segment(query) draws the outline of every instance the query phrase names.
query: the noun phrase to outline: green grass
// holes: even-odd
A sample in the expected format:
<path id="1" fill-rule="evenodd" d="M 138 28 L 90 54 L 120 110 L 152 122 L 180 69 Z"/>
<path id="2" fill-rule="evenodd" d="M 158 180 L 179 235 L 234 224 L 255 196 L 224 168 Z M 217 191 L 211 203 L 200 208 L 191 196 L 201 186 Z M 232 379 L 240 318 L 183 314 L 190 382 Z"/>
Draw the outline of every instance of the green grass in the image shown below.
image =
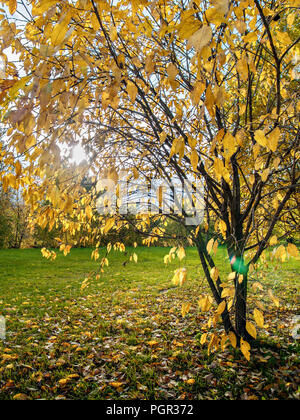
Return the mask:
<path id="1" fill-rule="evenodd" d="M 256 300 L 265 305 L 266 330 L 258 330 L 266 346 L 252 350 L 251 362 L 247 362 L 239 351 L 228 347 L 225 351 L 207 355 L 207 347 L 200 345 L 199 338 L 203 332 L 210 331 L 207 325 L 208 314 L 198 311 L 197 301 L 199 296 L 208 291 L 195 249 L 189 248 L 183 264 L 188 270 L 188 281 L 180 288 L 171 286 L 173 271 L 179 267 L 178 258 L 167 267 L 163 264 L 163 257 L 169 250 L 165 248 L 139 248 L 133 251 L 138 254 L 138 263 L 128 262 L 132 249 L 127 249 L 128 255 L 111 252 L 108 267 L 98 280 L 91 280 L 87 288 L 81 291 L 81 284 L 90 272 L 98 268 L 100 262 L 91 261 L 89 249 L 74 249 L 66 258 L 59 254 L 54 262 L 43 259 L 40 250 L 0 250 L 0 316 L 5 316 L 7 327 L 6 341 L 0 341 L 0 399 L 214 399 L 241 399 L 298 398 L 299 347 L 291 335 L 291 320 L 298 312 L 300 260 L 291 259 L 282 265 L 268 261 L 261 265 L 259 274 L 249 282 L 260 281 L 265 285 L 265 292 L 258 291 L 249 295 L 250 315 Z M 222 275 L 228 274 L 228 264 L 225 250 L 220 247 L 216 261 Z M 282 305 L 278 311 L 271 303 L 267 293 L 270 287 Z M 189 301 L 193 308 L 184 319 L 181 314 L 181 304 Z"/>

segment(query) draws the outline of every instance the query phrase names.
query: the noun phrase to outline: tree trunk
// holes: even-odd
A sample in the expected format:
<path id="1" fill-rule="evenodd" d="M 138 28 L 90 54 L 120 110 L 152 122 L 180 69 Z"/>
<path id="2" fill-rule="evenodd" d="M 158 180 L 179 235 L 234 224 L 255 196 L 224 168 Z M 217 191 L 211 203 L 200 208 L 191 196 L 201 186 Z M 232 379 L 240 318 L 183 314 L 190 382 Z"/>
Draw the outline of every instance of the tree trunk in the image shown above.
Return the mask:
<path id="1" fill-rule="evenodd" d="M 243 280 L 240 284 L 236 279 L 236 293 L 235 316 L 235 322 L 236 332 L 239 340 L 242 338 L 248 342 L 252 342 L 254 339 L 247 331 L 246 327 L 247 317 L 247 291 L 248 273 L 243 275 Z"/>
<path id="2" fill-rule="evenodd" d="M 235 313 L 235 317 L 236 331 L 239 336 L 244 338 L 246 330 L 246 313 L 247 315 L 246 304 L 247 294 L 246 292 L 247 288 L 246 284 L 247 284 L 246 276 L 245 275 L 242 284 L 237 281 L 236 282 L 236 296 Z"/>
<path id="3" fill-rule="evenodd" d="M 197 248 L 201 263 L 207 280 L 215 300 L 218 305 L 222 302 L 223 299 L 222 299 L 218 289 L 214 283 L 210 275 L 210 273 L 207 262 L 205 258 L 205 246 L 202 241 L 198 241 L 197 246 Z M 230 318 L 230 315 L 226 305 L 226 307 L 221 316 L 222 318 L 224 328 L 227 334 L 231 331 L 235 333 L 235 331 Z"/>

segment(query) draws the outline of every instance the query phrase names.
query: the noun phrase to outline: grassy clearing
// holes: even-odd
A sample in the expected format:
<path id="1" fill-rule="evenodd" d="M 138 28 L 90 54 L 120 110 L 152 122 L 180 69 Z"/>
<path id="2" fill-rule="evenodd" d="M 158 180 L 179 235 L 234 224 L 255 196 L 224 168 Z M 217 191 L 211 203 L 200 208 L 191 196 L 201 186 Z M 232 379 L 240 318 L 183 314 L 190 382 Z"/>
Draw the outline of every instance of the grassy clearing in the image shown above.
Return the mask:
<path id="1" fill-rule="evenodd" d="M 91 249 L 75 249 L 66 257 L 60 256 L 53 262 L 43 259 L 39 250 L 0 250 L 0 315 L 5 316 L 7 325 L 7 338 L 5 342 L 0 340 L 0 399 L 225 399 L 274 399 L 299 398 L 299 346 L 291 336 L 292 320 L 298 308 L 300 262 L 292 259 L 282 265 L 276 265 L 270 261 L 261 267 L 259 280 L 280 299 L 281 306 L 278 311 L 270 302 L 268 295 L 259 291 L 250 294 L 250 307 L 254 307 L 256 297 L 266 306 L 265 319 L 268 329 L 258 331 L 266 346 L 254 351 L 249 364 L 237 350 L 227 348 L 225 352 L 207 356 L 207 347 L 200 345 L 199 339 L 202 333 L 208 331 L 207 322 L 208 315 L 199 311 L 197 305 L 198 296 L 207 291 L 195 248 L 188 249 L 184 265 L 188 270 L 188 282 L 181 288 L 171 287 L 172 271 L 179 267 L 178 260 L 167 267 L 162 262 L 169 249 L 155 248 L 137 248 L 138 264 L 127 262 L 129 254 L 112 253 L 109 266 L 99 281 L 92 281 L 87 289 L 80 291 L 80 287 L 87 274 L 96 268 L 98 264 L 90 260 Z M 225 250 L 219 249 L 217 257 L 218 267 L 223 274 L 227 273 Z M 192 310 L 184 319 L 181 314 L 182 302 L 192 302 Z"/>

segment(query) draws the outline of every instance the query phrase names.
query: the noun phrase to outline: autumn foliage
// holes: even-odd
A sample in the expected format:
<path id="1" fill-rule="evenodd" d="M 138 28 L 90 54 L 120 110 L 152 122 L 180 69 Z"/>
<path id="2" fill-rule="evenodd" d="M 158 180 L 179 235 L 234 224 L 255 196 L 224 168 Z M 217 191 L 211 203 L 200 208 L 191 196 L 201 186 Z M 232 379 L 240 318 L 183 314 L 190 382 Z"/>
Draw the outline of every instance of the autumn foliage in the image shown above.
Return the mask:
<path id="1" fill-rule="evenodd" d="M 47 0 L 24 2 L 26 8 L 11 0 L 6 2 L 11 16 L 1 13 L 1 50 L 6 73 L 1 83 L 1 118 L 6 127 L 9 152 L 2 156 L 12 171 L 0 174 L 0 180 L 4 189 L 22 187 L 27 205 L 31 206 L 31 223 L 52 229 L 60 223 L 65 231 L 74 236 L 83 229 L 88 232 L 81 239 L 83 244 L 93 239 L 95 260 L 103 236 L 133 224 L 149 246 L 166 234 L 165 224 L 170 218 L 184 224 L 184 214 L 138 214 L 134 221 L 119 214 L 99 215 L 96 210 L 97 180 L 102 176 L 117 180 L 119 171 L 127 170 L 131 178 L 162 178 L 169 181 L 175 175 L 180 179 L 191 177 L 204 183 L 205 218 L 200 226 L 186 226 L 184 238 L 197 247 L 200 260 L 213 296 L 202 296 L 198 307 L 207 311 L 213 303 L 217 306 L 209 322 L 214 328 L 221 319 L 225 330 L 222 334 L 212 333 L 209 344 L 210 351 L 230 344 L 238 346 L 249 360 L 251 342 L 257 335 L 256 326 L 264 327 L 264 317 L 260 308 L 255 309 L 250 320 L 247 311 L 247 291 L 258 262 L 269 245 L 275 246 L 274 256 L 282 261 L 298 255 L 297 247 L 291 243 L 287 248 L 278 242 L 293 235 L 299 223 L 299 0 L 264 1 L 250 0 L 241 1 L 217 0 L 212 1 L 124 0 L 109 2 L 104 0 L 52 1 Z M 73 147 L 79 142 L 88 150 L 89 162 L 75 168 L 67 165 L 62 150 Z M 217 245 L 217 236 L 226 244 L 231 275 L 223 280 L 213 260 Z M 164 261 L 174 257 L 185 258 L 179 236 L 178 245 Z M 175 271 L 174 284 L 180 286 L 186 279 L 186 270 Z M 61 237 L 57 243 L 66 255 L 73 245 Z M 7 52 L 8 46 L 19 58 L 19 63 L 10 62 Z M 214 226 L 216 236 L 207 243 L 206 234 L 210 225 Z M 82 182 L 86 176 L 93 177 L 91 189 L 85 188 Z M 100 263 L 102 271 L 108 263 L 108 255 Z M 277 306 L 279 300 L 269 291 L 272 302 Z M 52 252 L 43 249 L 45 257 L 54 258 Z M 121 241 L 110 246 L 120 249 L 124 246 Z M 190 306 L 185 302 L 182 313 L 187 314 Z"/>

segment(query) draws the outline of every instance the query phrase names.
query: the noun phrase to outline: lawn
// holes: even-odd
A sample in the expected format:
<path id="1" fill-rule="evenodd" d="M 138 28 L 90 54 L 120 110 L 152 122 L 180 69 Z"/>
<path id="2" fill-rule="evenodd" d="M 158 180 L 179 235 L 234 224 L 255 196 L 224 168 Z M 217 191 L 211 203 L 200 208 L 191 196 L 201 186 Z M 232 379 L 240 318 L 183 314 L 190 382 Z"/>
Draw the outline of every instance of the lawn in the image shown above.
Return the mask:
<path id="1" fill-rule="evenodd" d="M 224 351 L 207 355 L 207 346 L 199 344 L 202 333 L 209 332 L 207 322 L 208 314 L 200 311 L 197 303 L 199 296 L 207 291 L 196 250 L 190 247 L 182 264 L 188 271 L 188 281 L 181 287 L 174 287 L 171 282 L 174 270 L 179 267 L 178 259 L 166 267 L 162 258 L 170 251 L 165 248 L 139 248 L 133 251 L 138 254 L 138 263 L 128 261 L 132 249 L 127 250 L 128 254 L 111 252 L 108 266 L 99 279 L 90 281 L 88 287 L 81 291 L 82 281 L 100 264 L 90 259 L 91 249 L 75 249 L 66 257 L 59 255 L 54 262 L 43 259 L 40 250 L 0 250 L 0 316 L 5 316 L 7 329 L 6 341 L 0 341 L 0 399 L 183 399 L 299 399 L 299 341 L 292 337 L 293 320 L 299 308 L 299 283 L 300 261 L 293 258 L 282 264 L 267 261 L 262 264 L 259 272 L 250 282 L 249 306 L 253 309 L 257 298 L 265 308 L 264 315 L 267 328 L 258 330 L 263 347 L 253 349 L 248 363 L 239 351 L 229 347 Z M 223 275 L 228 274 L 225 249 L 219 248 L 216 262 Z M 269 288 L 280 300 L 280 309 L 274 307 L 267 293 Z M 191 311 L 183 318 L 180 307 L 186 302 L 192 303 Z M 257 281 L 264 283 L 265 291 L 251 291 L 251 284 Z"/>

